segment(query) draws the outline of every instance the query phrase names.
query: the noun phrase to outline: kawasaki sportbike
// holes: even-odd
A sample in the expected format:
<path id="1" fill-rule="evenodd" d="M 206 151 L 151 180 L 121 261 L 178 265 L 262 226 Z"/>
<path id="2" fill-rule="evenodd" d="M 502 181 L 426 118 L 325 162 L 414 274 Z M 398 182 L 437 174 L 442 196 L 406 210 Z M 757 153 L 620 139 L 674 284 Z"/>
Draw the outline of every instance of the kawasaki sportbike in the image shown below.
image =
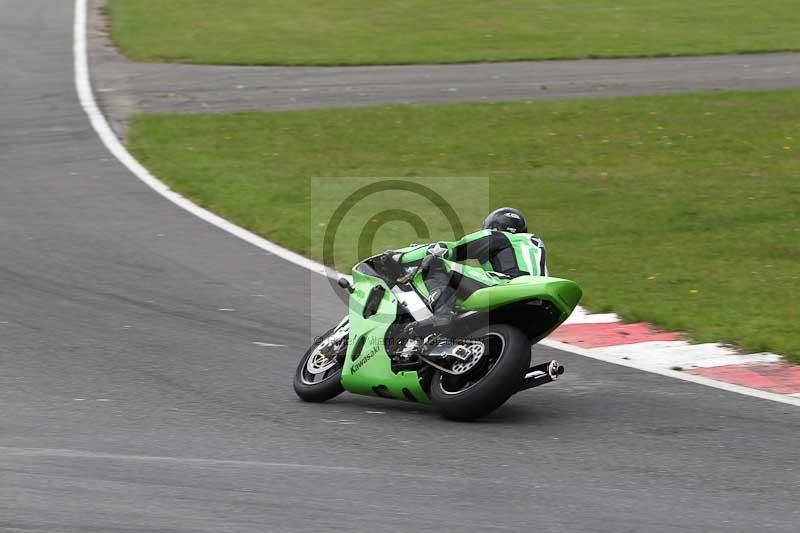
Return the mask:
<path id="1" fill-rule="evenodd" d="M 301 399 L 312 402 L 326 401 L 346 390 L 353 393 L 429 404 L 447 418 L 466 420 L 484 416 L 496 409 L 517 392 L 556 380 L 564 371 L 564 367 L 554 360 L 531 366 L 530 347 L 558 327 L 572 312 L 582 295 L 580 287 L 572 281 L 550 277 L 524 276 L 512 279 L 468 265 L 450 264 L 461 273 L 486 285 L 456 304 L 457 313 L 447 337 L 432 333 L 421 342 L 397 337 L 407 322 L 423 319 L 431 313 L 426 302 L 427 292 L 421 273 L 426 261 L 415 267 L 402 268 L 392 257 L 416 249 L 410 247 L 367 258 L 352 269 L 353 284 L 342 278 L 338 284 L 349 292 L 349 315 L 319 338 L 300 360 L 294 380 L 294 389 Z"/>

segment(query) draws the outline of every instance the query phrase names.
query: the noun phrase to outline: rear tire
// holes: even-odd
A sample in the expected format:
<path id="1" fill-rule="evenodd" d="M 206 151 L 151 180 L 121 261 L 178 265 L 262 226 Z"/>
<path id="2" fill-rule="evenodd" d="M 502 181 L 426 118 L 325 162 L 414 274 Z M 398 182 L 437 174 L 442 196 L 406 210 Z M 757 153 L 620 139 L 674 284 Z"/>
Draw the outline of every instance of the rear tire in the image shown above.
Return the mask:
<path id="1" fill-rule="evenodd" d="M 339 361 L 343 361 L 344 357 L 337 358 L 336 365 L 327 370 L 323 370 L 314 374 L 309 371 L 309 366 L 314 367 L 308 360 L 316 355 L 319 344 L 334 333 L 335 328 L 331 328 L 311 346 L 301 359 L 296 370 L 293 384 L 294 390 L 300 399 L 304 401 L 317 403 L 326 401 L 344 392 L 341 382 L 342 367 Z M 347 347 L 347 339 L 344 343 L 345 352 Z M 311 381 L 316 378 L 319 381 Z"/>
<path id="2" fill-rule="evenodd" d="M 455 420 L 471 420 L 486 416 L 507 401 L 518 390 L 530 365 L 530 345 L 528 339 L 519 329 L 503 324 L 499 324 L 482 328 L 472 333 L 469 337 L 483 340 L 488 346 L 482 362 L 461 377 L 438 371 L 431 378 L 430 399 L 435 409 L 447 418 Z M 470 377 L 477 379 L 474 383 L 468 381 Z"/>

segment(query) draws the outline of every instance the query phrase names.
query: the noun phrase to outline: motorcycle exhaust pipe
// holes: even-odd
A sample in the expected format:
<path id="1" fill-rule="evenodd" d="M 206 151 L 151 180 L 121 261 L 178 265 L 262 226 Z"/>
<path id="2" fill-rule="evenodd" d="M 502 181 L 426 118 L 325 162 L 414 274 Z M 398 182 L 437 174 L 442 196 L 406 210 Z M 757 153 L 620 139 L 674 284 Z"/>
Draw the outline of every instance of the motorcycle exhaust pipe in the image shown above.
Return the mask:
<path id="1" fill-rule="evenodd" d="M 548 373 L 552 380 L 556 380 L 560 376 L 564 374 L 565 370 L 564 366 L 554 360 L 549 363 L 548 369 Z"/>
<path id="2" fill-rule="evenodd" d="M 523 390 L 535 387 L 554 381 L 565 372 L 565 367 L 555 360 L 540 364 L 530 368 L 526 374 L 519 389 Z"/>

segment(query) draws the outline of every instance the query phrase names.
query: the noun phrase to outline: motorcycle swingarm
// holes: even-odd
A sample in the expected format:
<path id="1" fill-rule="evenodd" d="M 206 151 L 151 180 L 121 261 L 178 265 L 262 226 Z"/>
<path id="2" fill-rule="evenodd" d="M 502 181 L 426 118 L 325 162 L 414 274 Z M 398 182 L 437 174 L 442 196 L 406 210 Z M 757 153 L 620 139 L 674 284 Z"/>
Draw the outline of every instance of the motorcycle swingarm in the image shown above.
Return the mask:
<path id="1" fill-rule="evenodd" d="M 539 386 L 556 380 L 565 371 L 564 366 L 555 360 L 552 360 L 529 368 L 519 389 L 519 391 Z"/>

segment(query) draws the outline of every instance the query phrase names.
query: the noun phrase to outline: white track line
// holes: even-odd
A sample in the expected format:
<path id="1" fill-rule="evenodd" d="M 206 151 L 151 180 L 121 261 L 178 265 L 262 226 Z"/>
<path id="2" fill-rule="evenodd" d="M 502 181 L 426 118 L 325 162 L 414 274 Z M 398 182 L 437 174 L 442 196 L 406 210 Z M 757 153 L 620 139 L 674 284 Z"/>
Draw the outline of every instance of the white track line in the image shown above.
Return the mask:
<path id="1" fill-rule="evenodd" d="M 590 314 L 584 309 L 578 306 L 564 324 L 604 324 L 621 322 L 620 318 L 615 314 L 611 313 L 597 314 Z"/>
<path id="2" fill-rule="evenodd" d="M 646 341 L 640 343 L 592 348 L 587 348 L 594 353 L 604 356 L 621 358 L 625 357 L 644 366 L 671 369 L 677 366 L 685 369 L 706 368 L 733 365 L 756 364 L 766 364 L 780 362 L 783 358 L 773 353 L 740 354 L 730 347 L 715 343 L 693 344 L 683 341 Z"/>
<path id="3" fill-rule="evenodd" d="M 617 357 L 595 352 L 591 350 L 582 349 L 571 345 L 551 340 L 545 340 L 538 343 L 552 348 L 576 354 L 606 362 L 636 369 L 703 385 L 727 391 L 796 406 L 800 406 L 800 397 L 769 392 L 714 380 L 680 371 L 656 368 L 635 361 L 624 360 Z M 619 347 L 623 349 L 624 345 Z"/>
<path id="4" fill-rule="evenodd" d="M 98 107 L 91 86 L 88 62 L 86 29 L 87 15 L 87 0 L 75 0 L 74 38 L 74 64 L 76 88 L 81 105 L 88 116 L 92 126 L 108 150 L 137 177 L 156 192 L 180 207 L 211 224 L 268 252 L 304 268 L 317 272 L 324 273 L 328 270 L 323 265 L 277 245 L 222 218 L 199 206 L 172 190 L 165 184 L 156 178 L 131 155 L 115 136 L 110 126 Z"/>
<path id="5" fill-rule="evenodd" d="M 301 267 L 336 278 L 339 274 L 319 263 L 284 248 L 232 223 L 197 205 L 171 189 L 155 177 L 130 154 L 115 135 L 96 102 L 91 85 L 87 49 L 87 0 L 75 0 L 74 41 L 74 63 L 75 83 L 80 103 L 87 115 L 93 128 L 107 149 L 133 174 L 148 186 L 166 199 L 210 224 L 239 238 L 263 250 Z M 730 384 L 675 371 L 654 369 L 634 362 L 601 355 L 556 341 L 544 340 L 540 344 L 564 351 L 616 364 L 746 395 L 800 406 L 800 398 L 771 393 Z M 586 321 L 612 321 L 610 315 L 597 315 L 596 319 L 584 314 Z"/>

